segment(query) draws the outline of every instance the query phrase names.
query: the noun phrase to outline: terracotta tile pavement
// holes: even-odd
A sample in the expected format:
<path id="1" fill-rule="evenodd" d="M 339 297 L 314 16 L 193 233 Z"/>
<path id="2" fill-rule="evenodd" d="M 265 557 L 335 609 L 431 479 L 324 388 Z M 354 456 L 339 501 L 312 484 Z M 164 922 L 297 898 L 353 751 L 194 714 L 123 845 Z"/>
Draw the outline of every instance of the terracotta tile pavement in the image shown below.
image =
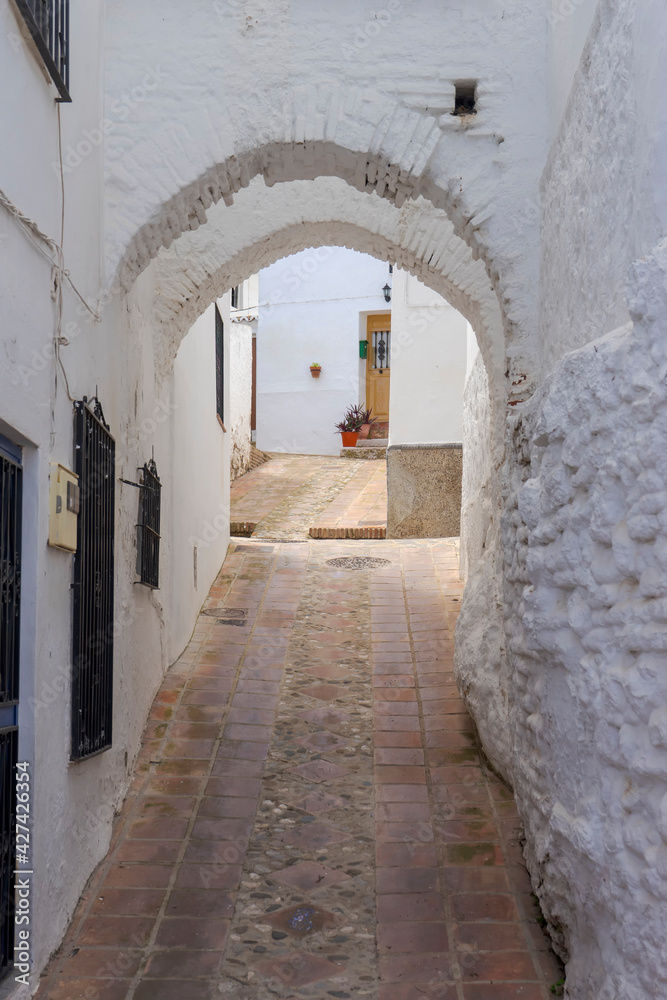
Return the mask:
<path id="1" fill-rule="evenodd" d="M 563 975 L 540 929 L 518 841 L 520 826 L 510 791 L 488 770 L 452 674 L 453 632 L 460 596 L 455 540 L 431 542 L 315 543 L 232 546 L 207 603 L 247 609 L 247 625 L 229 630 L 202 614 L 185 653 L 168 673 L 151 710 L 132 786 L 114 829 L 110 851 L 88 883 L 59 954 L 51 962 L 38 993 L 39 1000 L 211 1000 L 215 997 L 284 998 L 362 997 L 383 1000 L 550 1000 L 549 986 Z M 388 564 L 372 571 L 333 570 L 325 599 L 314 593 L 327 573 L 326 558 L 351 553 L 386 557 Z M 278 819 L 266 793 L 266 781 L 299 783 L 300 795 L 287 798 L 300 821 Z M 375 838 L 356 838 L 350 795 L 352 780 L 368 800 Z M 302 707 L 293 741 L 276 715 L 288 695 Z M 263 867 L 247 856 L 248 846 L 264 843 L 268 823 L 285 848 L 268 850 Z M 353 726 L 360 701 L 372 706 L 373 731 L 361 733 Z M 361 694 L 345 677 L 353 661 L 367 689 Z M 357 867 L 341 868 L 337 851 L 358 859 Z M 297 620 L 307 644 L 291 641 Z M 358 753 L 369 751 L 369 783 Z M 365 951 L 347 941 L 353 928 Z M 360 898 L 373 901 L 350 914 Z"/>

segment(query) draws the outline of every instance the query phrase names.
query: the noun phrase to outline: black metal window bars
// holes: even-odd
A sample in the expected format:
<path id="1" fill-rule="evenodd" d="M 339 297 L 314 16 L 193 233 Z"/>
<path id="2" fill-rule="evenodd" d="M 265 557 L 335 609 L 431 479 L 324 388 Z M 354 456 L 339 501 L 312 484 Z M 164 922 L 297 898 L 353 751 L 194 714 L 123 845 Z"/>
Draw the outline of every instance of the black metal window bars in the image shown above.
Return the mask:
<path id="1" fill-rule="evenodd" d="M 372 367 L 382 372 L 390 368 L 390 331 L 375 331 L 373 334 L 373 344 L 372 346 L 373 354 L 372 358 L 373 362 Z"/>
<path id="2" fill-rule="evenodd" d="M 69 72 L 70 68 L 69 47 L 69 0 L 16 0 L 16 5 L 24 20 L 42 59 L 60 95 L 57 100 L 61 102 L 71 102 L 69 91 Z"/>
<path id="3" fill-rule="evenodd" d="M 216 361 L 216 407 L 218 418 L 224 427 L 224 324 L 217 305 L 215 307 L 215 339 Z"/>
<path id="4" fill-rule="evenodd" d="M 101 405 L 96 398 L 90 402 L 85 398 L 74 403 L 75 451 L 75 471 L 79 477 L 80 497 L 73 579 L 73 667 L 72 690 L 72 760 L 81 760 L 111 747 L 112 738 L 114 614 L 115 449 L 115 442 L 105 421 Z"/>
<path id="5" fill-rule="evenodd" d="M 160 516 L 161 512 L 161 484 L 154 459 L 153 458 L 143 466 L 140 486 L 139 509 L 139 517 L 137 527 L 137 572 L 140 577 L 140 583 L 154 589 L 159 589 Z"/>

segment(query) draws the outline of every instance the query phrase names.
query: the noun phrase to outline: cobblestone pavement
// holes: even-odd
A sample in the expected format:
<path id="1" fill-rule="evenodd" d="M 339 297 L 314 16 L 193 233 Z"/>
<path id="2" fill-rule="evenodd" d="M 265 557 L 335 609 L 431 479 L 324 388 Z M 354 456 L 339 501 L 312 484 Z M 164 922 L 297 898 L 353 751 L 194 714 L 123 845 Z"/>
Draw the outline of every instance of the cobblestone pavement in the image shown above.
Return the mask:
<path id="1" fill-rule="evenodd" d="M 167 675 L 153 705 L 131 790 L 116 824 L 111 849 L 89 883 L 59 955 L 53 960 L 37 996 L 42 1000 L 171 1000 L 338 998 L 396 1000 L 547 1000 L 561 973 L 541 931 L 521 855 L 517 816 L 510 792 L 487 768 L 452 676 L 452 631 L 460 600 L 456 541 L 263 543 L 253 540 L 232 545 L 185 652 Z M 350 557 L 351 569 L 329 562 Z M 380 563 L 364 567 L 366 556 Z"/>
<path id="2" fill-rule="evenodd" d="M 307 538 L 310 527 L 348 528 L 386 526 L 386 461 L 360 461 L 324 456 L 279 455 L 273 457 L 271 461 L 236 480 L 231 489 L 231 521 L 257 523 L 252 537 L 272 539 Z"/>

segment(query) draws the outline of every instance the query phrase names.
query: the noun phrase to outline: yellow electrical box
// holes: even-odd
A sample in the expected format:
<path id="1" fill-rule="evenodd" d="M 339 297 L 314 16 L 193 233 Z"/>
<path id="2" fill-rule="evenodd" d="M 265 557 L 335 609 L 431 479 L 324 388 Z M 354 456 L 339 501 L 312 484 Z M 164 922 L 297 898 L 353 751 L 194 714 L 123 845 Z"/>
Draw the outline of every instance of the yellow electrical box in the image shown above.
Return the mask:
<path id="1" fill-rule="evenodd" d="M 78 476 L 63 466 L 52 462 L 50 468 L 50 509 L 48 545 L 69 551 L 74 553 L 77 548 L 77 526 L 80 503 L 80 494 Z"/>

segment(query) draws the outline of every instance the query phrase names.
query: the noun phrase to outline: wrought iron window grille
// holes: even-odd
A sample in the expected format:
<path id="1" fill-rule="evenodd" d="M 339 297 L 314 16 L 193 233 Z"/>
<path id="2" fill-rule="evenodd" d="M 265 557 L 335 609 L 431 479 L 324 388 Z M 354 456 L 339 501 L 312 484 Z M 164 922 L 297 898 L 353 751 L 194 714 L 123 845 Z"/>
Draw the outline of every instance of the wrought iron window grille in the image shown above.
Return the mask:
<path id="1" fill-rule="evenodd" d="M 161 482 L 159 478 L 155 461 L 153 456 L 140 470 L 141 482 L 137 483 L 124 479 L 119 480 L 128 485 L 134 486 L 140 490 L 137 530 L 137 573 L 140 578 L 137 582 L 153 589 L 159 589 L 159 565 L 161 498 Z"/>
<path id="2" fill-rule="evenodd" d="M 217 415 L 224 428 L 224 323 L 216 304 L 215 311 L 215 339 L 216 361 L 216 405 Z"/>
<path id="3" fill-rule="evenodd" d="M 385 370 L 390 369 L 390 331 L 377 331 L 373 333 L 373 343 L 372 347 L 373 353 L 373 368 L 379 370 L 380 374 Z"/>
<path id="4" fill-rule="evenodd" d="M 104 417 L 101 405 L 96 397 L 90 402 L 85 398 L 74 403 L 75 471 L 79 477 L 80 501 L 77 529 L 77 544 L 73 572 L 73 625 L 72 736 L 71 759 L 77 761 L 108 750 L 112 743 L 114 617 L 115 452 L 115 443 Z"/>
<path id="5" fill-rule="evenodd" d="M 70 68 L 69 47 L 69 0 L 15 0 L 17 8 L 24 20 L 41 58 L 59 93 L 58 102 L 69 103 L 72 99 L 69 92 L 69 72 Z"/>

